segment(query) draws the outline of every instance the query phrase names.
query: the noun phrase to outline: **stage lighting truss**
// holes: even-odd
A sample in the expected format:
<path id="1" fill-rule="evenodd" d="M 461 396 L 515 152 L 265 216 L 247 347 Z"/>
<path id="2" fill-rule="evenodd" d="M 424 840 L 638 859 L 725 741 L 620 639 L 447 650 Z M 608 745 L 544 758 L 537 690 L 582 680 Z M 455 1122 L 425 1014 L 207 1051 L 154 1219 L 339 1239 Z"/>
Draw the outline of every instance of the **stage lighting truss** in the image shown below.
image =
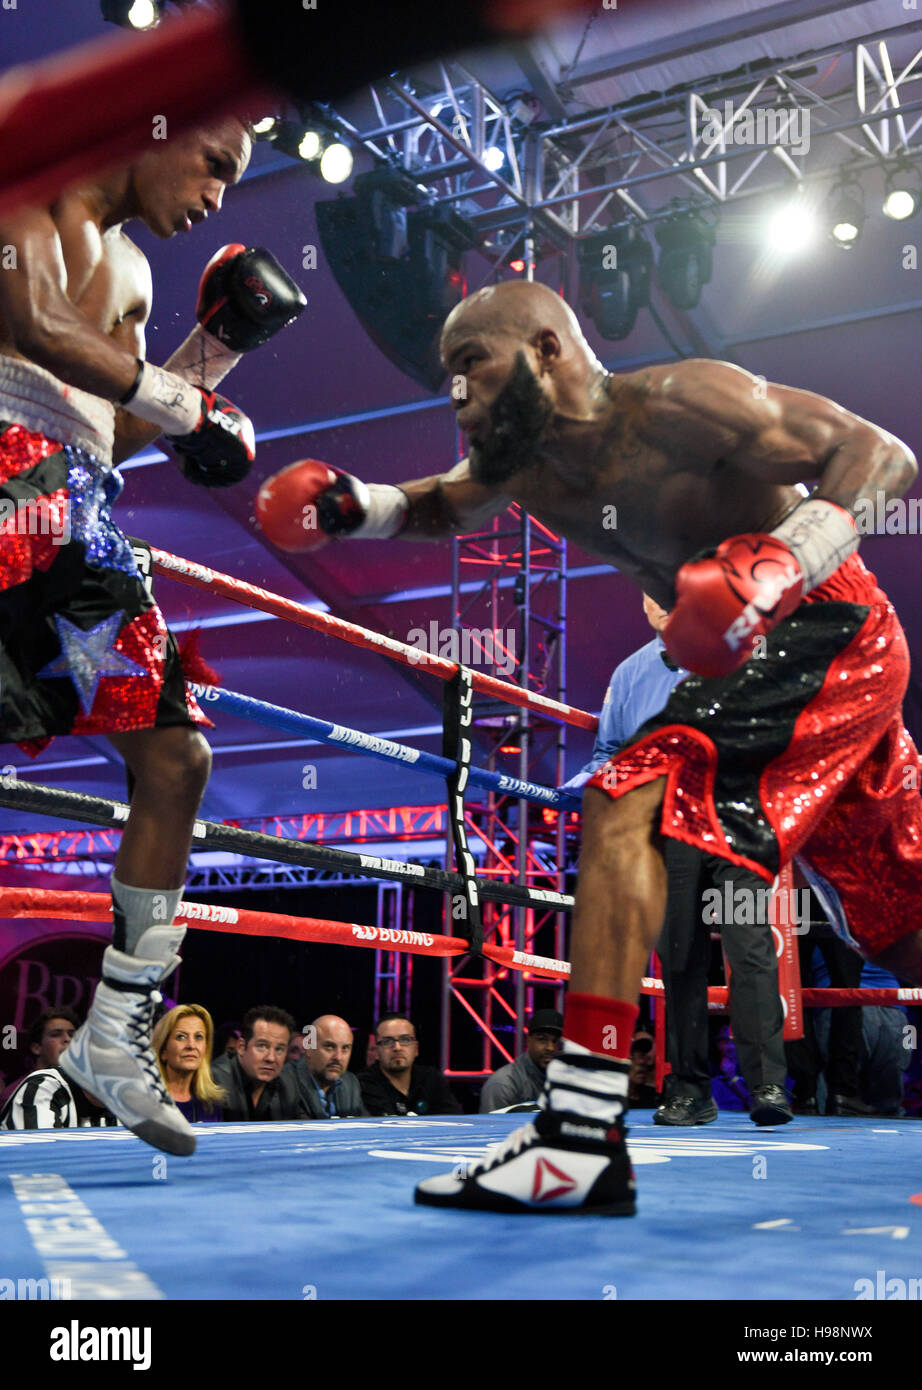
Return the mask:
<path id="1" fill-rule="evenodd" d="M 378 162 L 398 166 L 436 206 L 454 207 L 475 225 L 483 252 L 496 257 L 483 279 L 488 280 L 517 257 L 531 263 L 543 252 L 566 252 L 574 242 L 627 216 L 642 223 L 670 222 L 678 206 L 692 215 L 828 180 L 836 146 L 845 145 L 853 174 L 922 153 L 918 142 L 922 105 L 913 86 L 922 50 L 901 66 L 892 61 L 885 35 L 872 40 L 832 43 L 781 62 L 762 60 L 728 73 L 556 123 L 537 119 L 534 102 L 524 103 L 519 92 L 500 99 L 463 63 L 434 64 L 412 74 L 397 74 L 337 108 L 341 129 Z M 562 103 L 579 97 L 581 85 L 605 78 L 604 64 L 596 60 L 582 72 L 578 64 L 555 90 Z M 854 76 L 850 84 L 831 96 L 820 78 L 836 57 Z M 613 48 L 612 70 L 620 57 Z"/>

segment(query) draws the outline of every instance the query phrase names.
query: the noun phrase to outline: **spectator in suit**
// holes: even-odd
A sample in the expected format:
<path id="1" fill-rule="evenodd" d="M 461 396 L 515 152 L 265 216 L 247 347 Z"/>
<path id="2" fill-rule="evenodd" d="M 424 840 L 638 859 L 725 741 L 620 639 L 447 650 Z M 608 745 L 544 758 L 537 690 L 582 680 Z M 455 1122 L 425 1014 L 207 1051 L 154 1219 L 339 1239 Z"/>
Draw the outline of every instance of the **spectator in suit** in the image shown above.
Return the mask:
<path id="1" fill-rule="evenodd" d="M 309 1118 L 320 1119 L 341 1116 L 366 1116 L 368 1112 L 363 1105 L 358 1077 L 348 1069 L 353 1047 L 353 1032 L 344 1019 L 333 1015 L 322 1015 L 302 1035 L 307 1046 L 302 1049 L 302 1057 L 293 1067 L 302 1102 Z"/>
<path id="2" fill-rule="evenodd" d="M 214 1079 L 227 1093 L 222 1118 L 226 1121 L 266 1121 L 299 1120 L 308 1118 L 301 1101 L 296 1080 L 291 1069 L 285 1066 L 290 1037 L 296 1028 L 290 1013 L 274 1006 L 265 1005 L 252 1008 L 244 1017 L 237 1056 L 218 1058 L 212 1069 Z"/>
<path id="3" fill-rule="evenodd" d="M 535 1010 L 528 1024 L 526 1051 L 512 1063 L 502 1066 L 488 1078 L 481 1093 L 479 1108 L 481 1114 L 515 1105 L 536 1101 L 543 1087 L 547 1063 L 558 1053 L 563 1027 L 563 1014 L 551 1009 Z"/>
<path id="4" fill-rule="evenodd" d="M 391 1013 L 383 1016 L 378 1022 L 375 1034 L 378 1060 L 359 1075 L 363 1102 L 371 1116 L 461 1114 L 461 1107 L 438 1068 L 418 1064 L 418 1043 L 413 1023 L 403 1014 Z"/>
<path id="5" fill-rule="evenodd" d="M 190 1123 L 219 1121 L 222 1117 L 221 1106 L 226 1097 L 224 1090 L 214 1082 L 211 1070 L 213 1042 L 213 1024 L 209 1011 L 196 1003 L 173 1006 L 157 1023 L 152 1034 L 152 1050 L 157 1057 L 166 1087 L 177 1107 Z"/>

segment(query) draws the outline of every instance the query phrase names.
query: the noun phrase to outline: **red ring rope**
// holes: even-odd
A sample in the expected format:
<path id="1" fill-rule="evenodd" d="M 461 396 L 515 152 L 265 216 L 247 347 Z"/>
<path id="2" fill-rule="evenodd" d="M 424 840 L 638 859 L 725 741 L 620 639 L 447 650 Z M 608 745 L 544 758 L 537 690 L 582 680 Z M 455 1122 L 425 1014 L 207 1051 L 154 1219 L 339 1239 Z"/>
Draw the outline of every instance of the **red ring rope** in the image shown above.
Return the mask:
<path id="1" fill-rule="evenodd" d="M 187 561 L 154 547 L 152 553 L 155 571 L 188 585 L 223 595 L 244 605 L 267 612 L 296 624 L 340 639 L 352 645 L 380 653 L 405 666 L 430 672 L 442 680 L 451 680 L 458 671 L 457 664 L 440 657 L 430 655 L 417 648 L 334 616 L 281 597 L 249 583 L 218 572 L 198 563 Z M 474 688 L 480 692 L 538 713 L 549 714 L 565 723 L 595 732 L 598 727 L 598 719 L 589 713 L 475 671 L 472 675 Z"/>

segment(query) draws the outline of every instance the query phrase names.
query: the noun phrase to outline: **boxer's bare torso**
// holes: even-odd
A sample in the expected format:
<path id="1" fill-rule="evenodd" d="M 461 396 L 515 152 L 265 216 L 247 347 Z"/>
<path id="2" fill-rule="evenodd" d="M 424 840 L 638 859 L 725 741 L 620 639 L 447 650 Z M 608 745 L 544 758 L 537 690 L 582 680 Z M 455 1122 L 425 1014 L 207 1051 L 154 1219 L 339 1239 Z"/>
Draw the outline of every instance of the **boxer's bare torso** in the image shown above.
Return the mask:
<path id="1" fill-rule="evenodd" d="M 62 291 L 93 327 L 135 356 L 144 356 L 144 327 L 150 312 L 152 292 L 150 270 L 145 256 L 119 226 L 102 230 L 92 211 L 91 197 L 82 191 L 71 191 L 50 207 L 42 219 L 50 217 L 56 231 L 60 251 L 52 270 Z M 0 354 L 16 358 L 26 356 L 15 347 L 14 336 L 0 309 Z M 20 235 L 29 235 L 31 222 L 39 222 L 34 214 L 24 214 L 19 227 Z"/>
<path id="2" fill-rule="evenodd" d="M 737 463 L 714 455 L 706 439 L 696 440 L 693 420 L 661 393 L 664 379 L 682 368 L 664 368 L 620 378 L 611 390 L 615 415 L 601 434 L 597 459 L 585 467 L 563 468 L 547 459 L 513 479 L 508 494 L 534 516 L 592 554 L 613 563 L 665 607 L 672 606 L 672 581 L 679 566 L 695 554 L 739 532 L 769 529 L 797 504 L 801 496 L 794 487 L 766 483 L 746 474 Z"/>
<path id="3" fill-rule="evenodd" d="M 481 524 L 513 501 L 553 529 L 631 577 L 665 609 L 673 606 L 675 574 L 684 561 L 736 534 L 769 531 L 802 500 L 794 484 L 820 479 L 818 494 L 847 507 L 879 486 L 886 490 L 894 480 L 893 458 L 905 458 L 905 448 L 886 432 L 813 393 L 767 383 L 728 363 L 693 359 L 602 380 L 589 419 L 554 418 L 547 443 L 534 462 L 495 486 L 476 481 L 477 464 L 467 458 L 446 476 L 400 483 L 411 503 L 406 533 L 433 536 Z M 473 443 L 488 414 L 482 410 L 470 432 Z M 477 362 L 467 359 L 468 381 L 476 381 Z M 448 365 L 465 369 L 463 358 Z"/>

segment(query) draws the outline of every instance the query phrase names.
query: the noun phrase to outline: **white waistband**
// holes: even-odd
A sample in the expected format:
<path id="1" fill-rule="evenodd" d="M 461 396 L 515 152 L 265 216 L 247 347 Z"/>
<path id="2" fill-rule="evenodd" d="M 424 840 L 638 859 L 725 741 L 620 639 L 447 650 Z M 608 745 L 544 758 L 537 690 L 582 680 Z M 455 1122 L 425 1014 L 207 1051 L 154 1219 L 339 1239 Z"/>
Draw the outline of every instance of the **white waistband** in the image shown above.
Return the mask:
<path id="1" fill-rule="evenodd" d="M 115 423 L 115 405 L 62 382 L 49 372 L 23 359 L 10 358 L 0 353 L 0 419 L 43 434 L 54 441 L 80 448 L 97 457 L 104 466 L 111 466 Z"/>

